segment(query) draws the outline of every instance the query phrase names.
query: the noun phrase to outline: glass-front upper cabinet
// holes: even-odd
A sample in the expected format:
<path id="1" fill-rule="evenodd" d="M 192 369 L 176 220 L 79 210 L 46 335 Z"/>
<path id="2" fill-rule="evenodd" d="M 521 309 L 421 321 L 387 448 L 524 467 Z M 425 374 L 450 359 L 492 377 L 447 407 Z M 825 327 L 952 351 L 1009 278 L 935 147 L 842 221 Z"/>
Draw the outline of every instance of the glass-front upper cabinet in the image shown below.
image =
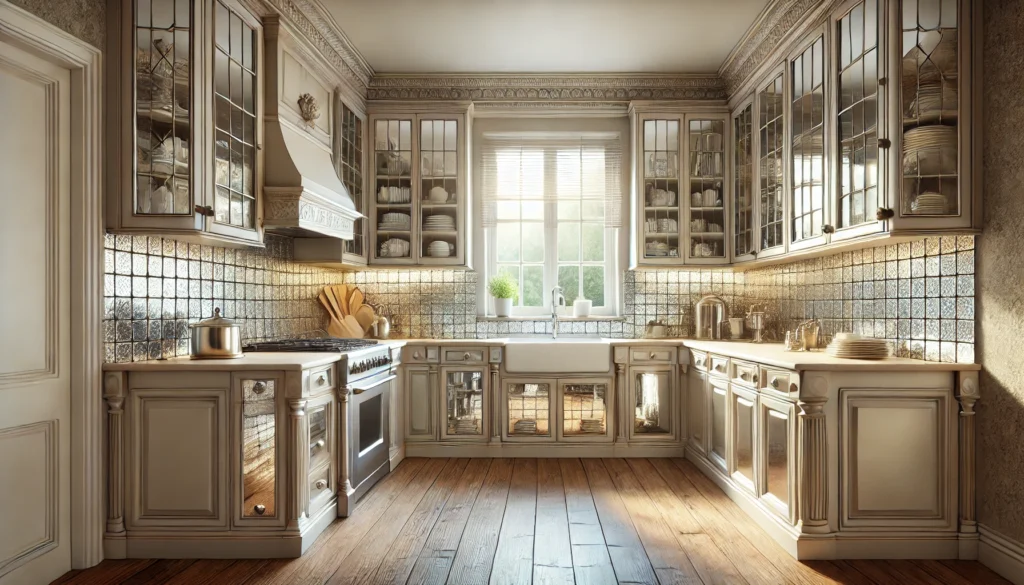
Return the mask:
<path id="1" fill-rule="evenodd" d="M 835 183 L 836 199 L 834 239 L 854 237 L 880 230 L 882 225 L 877 220 L 877 208 L 887 206 L 880 182 L 882 162 L 878 144 L 884 132 L 884 100 L 879 92 L 882 60 L 878 0 L 865 0 L 854 5 L 836 19 L 833 28 L 834 47 L 833 66 L 836 72 L 835 105 L 837 159 Z"/>
<path id="2" fill-rule="evenodd" d="M 726 201 L 727 193 L 725 144 L 728 120 L 726 116 L 703 116 L 697 117 L 686 116 L 688 166 L 687 170 L 688 180 L 687 218 L 689 239 L 686 246 L 687 262 L 694 264 L 720 264 L 728 261 L 726 230 L 727 224 Z"/>
<path id="3" fill-rule="evenodd" d="M 339 107 L 335 109 L 337 118 L 334 139 L 335 167 L 339 177 L 351 196 L 357 212 L 366 213 L 366 204 L 364 196 L 364 177 L 363 173 L 364 157 L 364 119 L 355 111 L 339 100 Z M 345 263 L 366 264 L 366 218 L 355 220 L 353 229 L 354 239 L 345 241 Z"/>
<path id="4" fill-rule="evenodd" d="M 754 167 L 753 150 L 753 105 L 749 102 L 735 113 L 732 118 L 733 142 L 733 184 L 734 260 L 739 261 L 752 259 L 756 252 L 754 227 L 753 174 Z"/>
<path id="5" fill-rule="evenodd" d="M 825 94 L 824 37 L 819 35 L 802 48 L 790 61 L 790 121 L 792 136 L 790 148 L 791 167 L 790 196 L 790 249 L 794 250 L 824 243 L 824 234 L 832 228 L 827 223 L 827 214 L 825 190 L 826 156 L 829 152 L 825 147 Z"/>
<path id="6" fill-rule="evenodd" d="M 785 210 L 785 160 L 783 155 L 785 136 L 784 75 L 780 73 L 759 89 L 757 96 L 759 143 L 758 175 L 759 179 L 759 257 L 784 253 L 787 245 L 784 238 Z"/>
<path id="7" fill-rule="evenodd" d="M 108 214 L 108 228 L 115 232 L 167 232 L 233 244 L 262 244 L 260 193 L 262 129 L 262 29 L 259 19 L 232 0 L 187 1 L 177 0 L 126 0 L 109 5 L 115 27 L 110 39 L 111 54 L 118 55 L 121 63 L 110 72 L 110 117 L 131 117 L 117 126 L 121 132 L 111 144 Z"/>
<path id="8" fill-rule="evenodd" d="M 679 248 L 681 232 L 679 195 L 681 191 L 680 140 L 680 119 L 655 118 L 642 120 L 642 215 L 642 223 L 643 242 L 640 254 L 645 263 L 676 263 L 682 256 Z"/>
<path id="9" fill-rule="evenodd" d="M 897 227 L 920 225 L 935 227 L 971 227 L 978 219 L 970 198 L 973 168 L 971 120 L 973 60 L 965 57 L 975 43 L 971 29 L 972 17 L 980 4 L 966 0 L 893 0 L 891 9 L 898 43 L 898 61 L 893 68 L 900 73 L 893 85 L 899 96 L 896 102 L 902 126 L 899 159 L 902 180 L 899 186 L 898 219 L 917 219 L 921 221 L 897 221 Z"/>
<path id="10" fill-rule="evenodd" d="M 371 239 L 370 262 L 374 264 L 424 265 L 433 266 L 466 265 L 467 193 L 466 114 L 464 109 L 459 113 L 378 112 L 369 115 L 372 129 L 374 188 L 369 216 Z"/>

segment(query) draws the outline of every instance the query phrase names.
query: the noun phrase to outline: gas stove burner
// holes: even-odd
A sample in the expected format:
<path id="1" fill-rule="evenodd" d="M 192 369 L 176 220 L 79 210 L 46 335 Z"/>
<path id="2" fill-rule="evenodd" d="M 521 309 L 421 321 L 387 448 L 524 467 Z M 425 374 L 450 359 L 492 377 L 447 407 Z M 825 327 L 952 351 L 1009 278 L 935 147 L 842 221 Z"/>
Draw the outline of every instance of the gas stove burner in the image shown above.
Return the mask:
<path id="1" fill-rule="evenodd" d="M 253 343 L 243 347 L 243 352 L 343 352 L 356 350 L 374 346 L 378 343 L 376 340 L 344 338 L 311 338 L 307 339 L 290 339 L 275 341 Z"/>

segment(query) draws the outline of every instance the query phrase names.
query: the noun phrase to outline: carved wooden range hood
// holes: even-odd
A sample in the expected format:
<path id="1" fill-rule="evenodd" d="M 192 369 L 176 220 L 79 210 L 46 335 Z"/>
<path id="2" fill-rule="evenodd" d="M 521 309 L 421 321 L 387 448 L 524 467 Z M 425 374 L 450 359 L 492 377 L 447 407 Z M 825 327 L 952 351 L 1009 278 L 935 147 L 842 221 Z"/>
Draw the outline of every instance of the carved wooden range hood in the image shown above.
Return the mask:
<path id="1" fill-rule="evenodd" d="M 350 240 L 354 237 L 354 222 L 361 217 L 347 189 L 337 175 L 332 160 L 332 122 L 335 104 L 332 90 L 324 84 L 316 52 L 307 47 L 301 35 L 292 34 L 277 17 L 265 17 L 267 98 L 265 140 L 264 226 L 266 230 L 295 237 L 331 237 Z"/>

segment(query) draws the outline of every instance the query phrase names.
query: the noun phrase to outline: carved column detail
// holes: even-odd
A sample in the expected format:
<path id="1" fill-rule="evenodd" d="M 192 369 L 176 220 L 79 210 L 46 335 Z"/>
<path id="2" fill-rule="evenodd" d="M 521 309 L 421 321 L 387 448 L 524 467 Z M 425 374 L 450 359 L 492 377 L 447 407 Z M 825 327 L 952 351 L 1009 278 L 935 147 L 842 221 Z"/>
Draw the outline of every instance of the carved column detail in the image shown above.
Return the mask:
<path id="1" fill-rule="evenodd" d="M 346 497 L 353 492 L 350 475 L 350 468 L 349 439 L 348 432 L 350 399 L 352 392 L 352 387 L 347 385 L 340 387 L 338 391 L 339 401 L 339 422 L 340 430 L 339 434 L 340 442 L 340 462 L 339 493 Z"/>
<path id="2" fill-rule="evenodd" d="M 959 422 L 959 521 L 961 533 L 977 533 L 975 497 L 975 403 L 980 397 L 977 372 L 960 372 L 957 396 L 961 406 Z"/>
<path id="3" fill-rule="evenodd" d="M 491 407 L 492 413 L 492 424 L 491 433 L 492 441 L 496 443 L 499 439 L 499 435 L 503 424 L 501 403 L 502 397 L 502 390 L 499 380 L 499 363 L 490 363 L 491 385 L 493 398 Z"/>
<path id="4" fill-rule="evenodd" d="M 447 425 L 447 388 L 440 385 L 438 365 L 432 364 L 428 366 L 428 384 L 432 392 L 436 392 L 433 399 L 435 400 L 436 408 L 440 408 L 440 411 L 433 421 L 435 440 L 440 439 L 441 425 Z"/>
<path id="5" fill-rule="evenodd" d="M 292 495 L 288 518 L 288 528 L 298 530 L 300 521 L 305 518 L 309 499 L 308 490 L 308 456 L 309 452 L 308 433 L 305 408 L 308 402 L 303 399 L 289 399 L 290 423 L 292 454 L 290 465 L 290 483 L 292 487 Z"/>
<path id="6" fill-rule="evenodd" d="M 104 397 L 107 403 L 108 453 L 108 492 L 106 532 L 112 535 L 121 535 L 125 534 L 124 509 L 124 437 L 123 421 L 124 389 L 122 373 L 111 373 L 105 376 Z"/>
<path id="7" fill-rule="evenodd" d="M 619 414 L 616 424 L 618 428 L 617 433 L 618 441 L 623 442 L 627 442 L 627 428 L 631 421 L 631 417 L 628 416 L 629 412 L 627 401 L 628 396 L 626 373 L 626 364 L 622 363 L 616 363 L 616 392 L 618 396 Z"/>
<path id="8" fill-rule="evenodd" d="M 828 533 L 828 442 L 825 407 L 827 400 L 828 381 L 823 378 L 815 376 L 802 386 L 798 404 L 800 411 L 799 415 L 798 438 L 801 455 L 798 468 L 799 508 L 799 515 L 805 533 Z"/>

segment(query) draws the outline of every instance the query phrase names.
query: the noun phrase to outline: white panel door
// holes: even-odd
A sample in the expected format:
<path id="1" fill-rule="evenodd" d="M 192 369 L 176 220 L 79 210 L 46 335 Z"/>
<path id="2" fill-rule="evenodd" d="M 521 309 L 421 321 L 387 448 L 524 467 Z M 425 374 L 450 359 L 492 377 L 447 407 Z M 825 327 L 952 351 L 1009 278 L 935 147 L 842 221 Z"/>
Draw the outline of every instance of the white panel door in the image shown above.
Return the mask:
<path id="1" fill-rule="evenodd" d="M 0 41 L 0 118 L 5 126 L 0 133 L 0 267 L 0 393 L 0 565 L 0 585 L 48 583 L 70 569 L 70 359 L 69 292 L 70 72 Z"/>

